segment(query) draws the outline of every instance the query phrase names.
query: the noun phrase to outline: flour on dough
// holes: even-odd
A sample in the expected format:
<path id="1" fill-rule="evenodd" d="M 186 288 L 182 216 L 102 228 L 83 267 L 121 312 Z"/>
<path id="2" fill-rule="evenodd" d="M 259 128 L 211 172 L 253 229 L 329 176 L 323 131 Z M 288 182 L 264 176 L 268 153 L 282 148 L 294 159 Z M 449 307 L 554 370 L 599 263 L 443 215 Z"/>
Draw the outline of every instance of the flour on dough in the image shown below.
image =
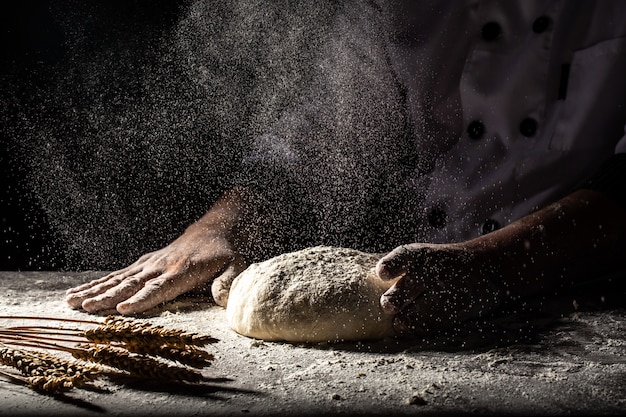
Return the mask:
<path id="1" fill-rule="evenodd" d="M 384 313 L 379 305 L 380 296 L 394 283 L 380 280 L 373 270 L 380 256 L 349 249 L 321 246 L 281 255 L 260 263 L 251 265 L 233 281 L 226 310 L 229 324 L 232 329 L 245 336 L 271 341 L 306 342 L 331 342 L 347 340 L 362 340 L 383 338 L 394 334 L 392 326 L 393 316 Z"/>

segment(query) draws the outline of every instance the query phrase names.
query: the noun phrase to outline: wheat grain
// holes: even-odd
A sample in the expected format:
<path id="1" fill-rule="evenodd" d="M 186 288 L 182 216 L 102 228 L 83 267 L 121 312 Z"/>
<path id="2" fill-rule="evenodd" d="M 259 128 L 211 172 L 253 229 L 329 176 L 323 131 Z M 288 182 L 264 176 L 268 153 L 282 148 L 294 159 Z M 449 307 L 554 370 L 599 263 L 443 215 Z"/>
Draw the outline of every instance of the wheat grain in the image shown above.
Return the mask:
<path id="1" fill-rule="evenodd" d="M 11 348 L 1 344 L 0 349 L 0 362 L 16 369 L 26 376 L 26 382 L 33 388 L 48 392 L 55 392 L 85 385 L 86 383 L 95 379 L 99 373 L 93 366 L 85 366 L 73 361 L 69 361 L 43 353 Z"/>
<path id="2" fill-rule="evenodd" d="M 47 353 L 37 352 L 36 354 L 39 360 L 62 373 L 71 377 L 76 377 L 85 380 L 95 380 L 102 372 L 102 368 L 97 366 L 80 363 L 76 361 L 64 359 Z"/>
<path id="3" fill-rule="evenodd" d="M 110 346 L 96 346 L 91 348 L 73 350 L 72 354 L 75 358 L 107 365 L 127 372 L 135 376 L 158 379 L 177 381 L 198 382 L 204 379 L 202 374 L 192 369 L 183 367 L 170 365 L 159 361 L 149 357 L 134 355 L 123 349 L 117 348 Z"/>
<path id="4" fill-rule="evenodd" d="M 32 355 L 28 355 L 25 351 L 11 348 L 3 344 L 0 344 L 0 362 L 5 365 L 10 366 L 18 370 L 27 376 L 37 376 L 45 374 L 45 368 L 42 361 L 32 357 Z"/>
<path id="5" fill-rule="evenodd" d="M 203 346 L 207 344 L 216 342 L 218 340 L 207 335 L 201 335 L 192 332 L 188 332 L 178 329 L 167 329 L 161 326 L 150 324 L 126 317 L 108 316 L 103 323 L 95 328 L 86 330 L 82 332 L 82 336 L 95 343 L 107 343 L 113 341 L 129 343 L 141 344 L 148 348 L 158 347 L 164 344 L 181 348 L 189 346 Z"/>
<path id="6" fill-rule="evenodd" d="M 178 329 L 169 329 L 143 321 L 124 317 L 110 316 L 99 322 L 42 317 L 18 317 L 22 319 L 68 321 L 96 327 L 88 329 L 40 326 L 0 327 L 0 364 L 8 365 L 21 373 L 22 377 L 10 376 L 38 391 L 54 393 L 82 386 L 102 376 L 110 377 L 123 372 L 136 377 L 191 383 L 206 381 L 202 374 L 193 368 L 202 368 L 211 364 L 215 357 L 199 347 L 218 341 L 212 337 Z M 72 354 L 74 360 L 36 350 L 30 348 L 62 351 Z M 181 365 L 166 363 L 163 359 L 174 361 Z M 76 345 L 82 342 L 90 342 L 90 345 Z M 27 347 L 20 350 L 14 346 Z"/>
<path id="7" fill-rule="evenodd" d="M 82 379 L 65 375 L 48 375 L 44 376 L 35 376 L 26 378 L 26 382 L 33 388 L 36 390 L 54 393 L 62 391 L 66 391 L 76 387 L 83 386 L 84 382 Z"/>
<path id="8" fill-rule="evenodd" d="M 167 345 L 155 346 L 148 346 L 133 341 L 125 344 L 124 346 L 128 351 L 139 354 L 157 356 L 197 368 L 203 368 L 211 365 L 211 361 L 215 359 L 213 355 L 195 346 L 188 346 L 185 348 L 181 348 L 174 346 Z"/>

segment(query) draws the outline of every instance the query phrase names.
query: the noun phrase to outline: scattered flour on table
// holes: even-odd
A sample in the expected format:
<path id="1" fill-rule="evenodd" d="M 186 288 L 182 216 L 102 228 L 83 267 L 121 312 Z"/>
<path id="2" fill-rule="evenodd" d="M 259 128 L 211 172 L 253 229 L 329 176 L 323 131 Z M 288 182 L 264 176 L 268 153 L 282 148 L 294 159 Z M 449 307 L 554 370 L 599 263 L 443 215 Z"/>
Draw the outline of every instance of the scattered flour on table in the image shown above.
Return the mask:
<path id="1" fill-rule="evenodd" d="M 270 341 L 309 342 L 333 342 L 337 341 L 379 339 L 393 335 L 392 316 L 383 312 L 379 304 L 380 297 L 394 282 L 386 282 L 377 277 L 373 270 L 380 256 L 349 249 L 324 246 L 316 246 L 299 251 L 280 255 L 271 259 L 251 265 L 233 281 L 226 310 L 228 322 L 231 328 L 242 335 Z"/>

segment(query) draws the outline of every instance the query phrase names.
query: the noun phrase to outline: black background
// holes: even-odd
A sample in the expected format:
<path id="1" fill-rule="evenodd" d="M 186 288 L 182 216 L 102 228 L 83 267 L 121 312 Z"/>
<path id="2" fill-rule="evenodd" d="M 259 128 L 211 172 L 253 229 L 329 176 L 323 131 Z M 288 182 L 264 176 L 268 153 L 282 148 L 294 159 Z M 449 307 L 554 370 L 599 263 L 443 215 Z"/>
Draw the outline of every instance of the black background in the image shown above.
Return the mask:
<path id="1" fill-rule="evenodd" d="M 63 256 L 63 243 L 49 226 L 44 212 L 25 184 L 27 165 L 23 158 L 28 158 L 15 151 L 15 142 L 21 139 L 10 127 L 17 116 L 15 109 L 37 106 L 32 99 L 31 88 L 44 87 L 54 78 L 54 72 L 71 53 L 64 37 L 63 28 L 54 13 L 56 2 L 66 7 L 72 0 L 21 0 L 0 2 L 0 43 L 2 47 L 0 69 L 0 113 L 0 166 L 1 172 L 0 193 L 0 270 L 63 270 L 67 264 Z M 102 22 L 94 32 L 99 32 L 103 40 L 110 35 L 107 30 L 115 30 L 118 37 L 121 26 L 126 30 L 133 30 L 135 24 L 152 25 L 174 20 L 184 1 L 154 0 L 94 1 L 80 6 L 94 16 L 96 22 Z"/>
<path id="2" fill-rule="evenodd" d="M 62 32 L 50 12 L 50 2 L 26 0 L 17 2 L 2 2 L 0 6 L 2 56 L 1 71 L 4 85 L 2 89 L 5 117 L 5 123 L 11 123 L 13 115 L 10 108 L 14 100 L 27 100 L 29 86 L 33 82 L 39 82 L 52 67 L 63 58 L 65 52 Z M 56 241 L 53 231 L 48 227 L 45 216 L 35 199 L 30 196 L 24 184 L 25 176 L 25 166 L 19 155 L 14 152 L 12 142 L 15 138 L 8 137 L 6 126 L 2 131 L 0 157 L 0 168 L 2 172 L 2 182 L 0 190 L 0 219 L 2 223 L 0 230 L 0 270 L 58 269 L 63 267 L 63 260 L 56 256 L 51 249 L 60 243 Z M 13 94 L 8 98 L 6 86 L 8 82 L 18 86 L 17 96 Z M 33 258 L 37 258 L 37 262 L 33 263 Z"/>

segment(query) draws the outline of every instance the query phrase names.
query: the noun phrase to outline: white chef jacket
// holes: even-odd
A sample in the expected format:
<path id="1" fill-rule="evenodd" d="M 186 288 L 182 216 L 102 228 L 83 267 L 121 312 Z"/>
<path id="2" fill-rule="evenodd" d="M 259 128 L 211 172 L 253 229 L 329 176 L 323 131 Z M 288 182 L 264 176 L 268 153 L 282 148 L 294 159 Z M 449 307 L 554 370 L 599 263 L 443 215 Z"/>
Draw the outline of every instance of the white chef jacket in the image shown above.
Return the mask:
<path id="1" fill-rule="evenodd" d="M 396 23 L 389 47 L 390 61 L 399 81 L 406 87 L 409 110 L 418 133 L 416 143 L 419 162 L 407 186 L 427 190 L 423 207 L 416 213 L 417 223 L 425 225 L 415 238 L 420 241 L 449 242 L 469 239 L 503 226 L 569 193 L 597 170 L 608 157 L 626 150 L 626 0 L 579 1 L 497 1 L 397 1 L 392 11 Z"/>

